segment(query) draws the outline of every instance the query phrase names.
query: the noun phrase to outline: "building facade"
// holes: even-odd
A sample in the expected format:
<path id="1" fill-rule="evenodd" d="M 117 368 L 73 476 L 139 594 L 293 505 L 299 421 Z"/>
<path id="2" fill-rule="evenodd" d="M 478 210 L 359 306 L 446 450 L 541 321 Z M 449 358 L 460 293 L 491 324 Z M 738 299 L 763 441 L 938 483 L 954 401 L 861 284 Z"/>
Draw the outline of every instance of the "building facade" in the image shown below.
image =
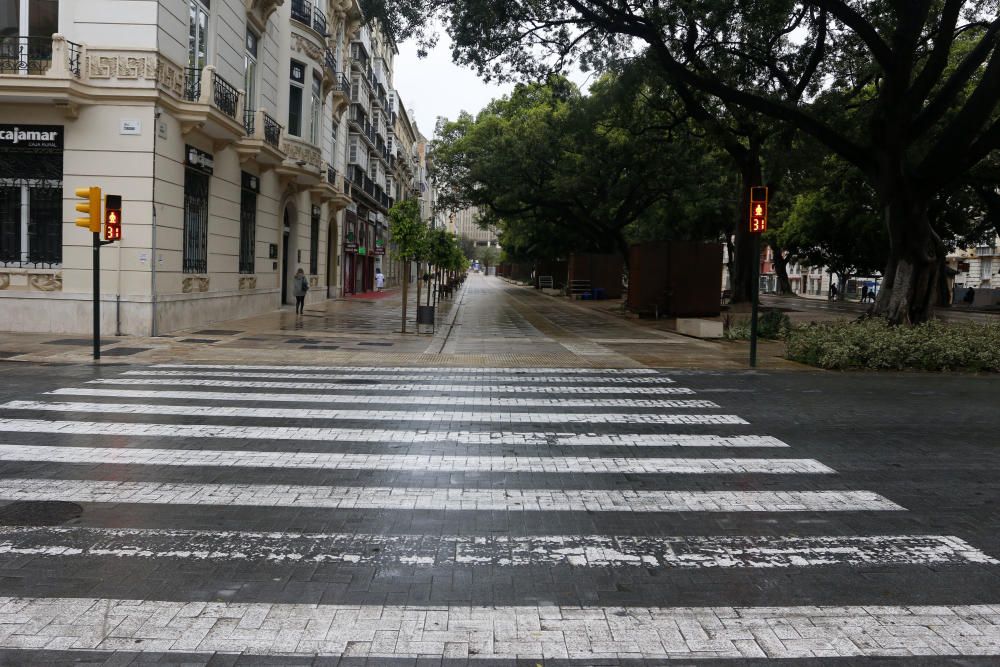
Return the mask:
<path id="1" fill-rule="evenodd" d="M 471 240 L 478 246 L 491 246 L 495 247 L 499 245 L 496 233 L 494 229 L 484 229 L 478 225 L 479 211 L 477 208 L 473 207 L 455 213 L 453 222 L 456 235 L 460 238 L 465 238 Z"/>
<path id="2" fill-rule="evenodd" d="M 291 301 L 291 277 L 301 267 L 311 282 L 308 304 L 372 285 L 375 266 L 394 274 L 384 218 L 414 162 L 402 164 L 390 130 L 397 122 L 390 97 L 393 48 L 365 25 L 357 0 L 154 0 L 139 2 L 50 0 L 0 0 L 0 313 L 8 331 L 88 332 L 92 316 L 92 234 L 76 225 L 74 189 L 94 185 L 123 198 L 123 240 L 101 250 L 102 331 L 107 334 L 151 335 L 269 311 Z"/>

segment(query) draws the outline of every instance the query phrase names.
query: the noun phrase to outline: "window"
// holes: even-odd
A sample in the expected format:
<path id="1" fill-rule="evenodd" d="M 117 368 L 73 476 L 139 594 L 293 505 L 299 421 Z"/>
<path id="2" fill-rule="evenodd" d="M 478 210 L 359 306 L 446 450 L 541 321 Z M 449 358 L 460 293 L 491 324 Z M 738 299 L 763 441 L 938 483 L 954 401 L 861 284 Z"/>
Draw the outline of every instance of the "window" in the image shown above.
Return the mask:
<path id="1" fill-rule="evenodd" d="M 322 90 L 322 79 L 314 73 L 312 81 L 310 113 L 311 118 L 310 133 L 310 143 L 318 146 L 321 133 Z"/>
<path id="2" fill-rule="evenodd" d="M 209 15 L 210 0 L 189 0 L 190 21 L 189 26 L 189 60 L 188 67 L 194 69 L 201 70 L 208 64 L 208 51 Z"/>
<path id="3" fill-rule="evenodd" d="M 257 71 L 258 39 L 257 35 L 247 27 L 246 38 L 245 65 L 244 85 L 245 95 L 245 106 L 249 114 L 256 110 Z"/>
<path id="4" fill-rule="evenodd" d="M 259 189 L 259 178 L 243 171 L 242 180 L 240 218 L 240 240 L 239 273 L 244 274 L 255 274 L 255 241 L 257 206 L 257 200 Z"/>
<path id="5" fill-rule="evenodd" d="M 52 35 L 59 32 L 58 17 L 59 0 L 0 0 L 0 37 L 22 36 L 43 37 L 51 38 Z"/>
<path id="6" fill-rule="evenodd" d="M 183 272 L 188 273 L 207 273 L 207 237 L 209 190 L 209 175 L 188 167 L 185 171 L 183 249 Z"/>
<path id="7" fill-rule="evenodd" d="M 61 126 L 31 126 L 21 125 L 18 129 L 28 136 L 15 142 L 4 141 L 0 148 L 0 241 L 0 262 L 18 265 L 50 265 L 62 263 L 63 193 L 63 143 Z M 7 134 L 16 128 L 11 125 L 0 125 L 0 130 Z"/>
<path id="8" fill-rule="evenodd" d="M 289 111 L 287 132 L 291 135 L 298 137 L 302 136 L 303 89 L 305 81 L 305 67 L 303 64 L 293 60 L 290 67 Z"/>
<path id="9" fill-rule="evenodd" d="M 350 138 L 348 162 L 351 164 L 355 164 L 359 163 L 359 150 L 360 148 L 358 135 L 352 134 Z"/>
<path id="10" fill-rule="evenodd" d="M 313 205 L 311 213 L 310 248 L 310 275 L 318 275 L 319 271 L 319 244 L 320 222 L 321 208 Z"/>

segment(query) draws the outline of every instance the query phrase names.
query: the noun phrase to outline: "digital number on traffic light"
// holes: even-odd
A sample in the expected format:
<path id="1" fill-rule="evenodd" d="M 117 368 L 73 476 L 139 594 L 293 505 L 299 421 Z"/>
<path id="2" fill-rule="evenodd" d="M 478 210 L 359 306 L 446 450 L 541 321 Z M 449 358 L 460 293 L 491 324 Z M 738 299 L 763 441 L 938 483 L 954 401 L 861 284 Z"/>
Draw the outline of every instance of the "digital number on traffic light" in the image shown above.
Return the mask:
<path id="1" fill-rule="evenodd" d="M 749 229 L 750 233 L 759 234 L 767 231 L 768 215 L 768 187 L 753 187 L 751 190 L 749 220 Z"/>

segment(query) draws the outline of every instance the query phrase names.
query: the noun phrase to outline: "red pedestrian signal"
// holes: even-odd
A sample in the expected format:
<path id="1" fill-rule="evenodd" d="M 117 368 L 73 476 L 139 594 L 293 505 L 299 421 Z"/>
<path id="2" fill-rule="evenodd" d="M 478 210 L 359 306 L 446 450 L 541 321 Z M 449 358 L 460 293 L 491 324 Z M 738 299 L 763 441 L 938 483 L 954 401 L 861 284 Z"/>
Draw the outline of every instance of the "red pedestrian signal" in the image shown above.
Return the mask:
<path id="1" fill-rule="evenodd" d="M 104 227 L 104 241 L 119 241 L 122 237 L 122 230 L 121 226 L 122 218 L 122 200 L 121 196 L 115 195 L 107 195 L 105 200 Z"/>
<path id="2" fill-rule="evenodd" d="M 749 232 L 753 234 L 760 234 L 767 231 L 768 213 L 768 187 L 751 187 L 749 227 Z"/>

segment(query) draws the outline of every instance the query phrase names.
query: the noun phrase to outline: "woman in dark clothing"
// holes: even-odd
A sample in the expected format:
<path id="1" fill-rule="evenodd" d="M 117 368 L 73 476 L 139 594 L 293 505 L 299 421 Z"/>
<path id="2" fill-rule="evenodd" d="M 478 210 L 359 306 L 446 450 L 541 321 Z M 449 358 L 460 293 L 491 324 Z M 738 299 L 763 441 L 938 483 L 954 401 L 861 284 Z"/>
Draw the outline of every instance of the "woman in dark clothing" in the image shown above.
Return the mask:
<path id="1" fill-rule="evenodd" d="M 299 268 L 294 277 L 293 284 L 293 294 L 296 300 L 296 314 L 302 314 L 304 310 L 305 297 L 309 287 L 308 279 L 305 275 L 303 269 Z"/>

